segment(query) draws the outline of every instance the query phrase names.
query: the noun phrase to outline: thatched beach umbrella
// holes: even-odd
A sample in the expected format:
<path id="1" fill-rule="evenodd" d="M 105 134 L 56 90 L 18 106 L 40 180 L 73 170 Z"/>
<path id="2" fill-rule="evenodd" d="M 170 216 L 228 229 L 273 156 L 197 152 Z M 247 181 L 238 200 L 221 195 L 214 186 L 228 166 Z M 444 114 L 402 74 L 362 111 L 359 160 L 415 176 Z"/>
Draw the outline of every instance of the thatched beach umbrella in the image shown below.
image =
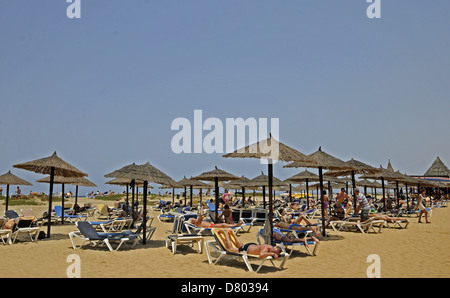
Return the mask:
<path id="1" fill-rule="evenodd" d="M 245 191 L 247 187 L 251 187 L 251 185 L 249 185 L 250 179 L 246 177 L 243 175 L 242 177 L 236 180 L 234 180 L 227 184 L 227 187 L 232 188 L 241 188 L 242 192 L 242 206 L 245 207 Z"/>
<path id="2" fill-rule="evenodd" d="M 190 178 L 192 179 L 202 181 L 214 181 L 215 195 L 215 217 L 216 221 L 218 219 L 219 197 L 219 182 L 222 182 L 234 180 L 238 180 L 240 178 L 236 176 L 218 168 L 217 166 L 214 167 L 216 168 L 211 171 L 205 172 L 195 177 Z"/>
<path id="3" fill-rule="evenodd" d="M 320 181 L 320 180 L 319 176 L 307 170 L 304 170 L 304 171 L 297 174 L 285 180 L 287 183 L 288 181 L 291 186 L 291 182 L 302 183 L 300 182 L 305 182 L 306 186 L 307 200 L 307 208 L 309 208 L 309 182 L 316 182 Z"/>
<path id="4" fill-rule="evenodd" d="M 248 186 L 255 187 L 262 187 L 263 193 L 263 207 L 266 208 L 266 203 L 265 194 L 266 186 L 268 186 L 269 181 L 269 177 L 262 172 L 260 173 L 262 174 L 250 180 L 247 184 Z M 288 186 L 287 185 L 289 184 L 283 181 L 282 181 L 274 176 L 272 176 L 272 187 Z"/>
<path id="5" fill-rule="evenodd" d="M 142 187 L 143 187 L 144 183 L 142 180 L 135 180 L 123 178 L 116 178 L 106 182 L 105 184 L 123 186 L 127 187 L 126 188 L 126 196 L 127 214 L 129 215 L 128 205 L 129 203 L 129 189 L 131 186 L 132 192 L 132 202 L 131 207 L 132 205 L 131 211 L 133 218 L 134 216 L 135 207 L 134 209 L 135 197 L 135 188 Z M 147 187 L 151 189 L 153 188 L 152 186 L 148 185 Z"/>
<path id="6" fill-rule="evenodd" d="M 273 221 L 272 223 L 273 215 L 273 199 L 272 195 L 273 181 L 273 161 L 278 161 L 291 162 L 293 161 L 309 163 L 313 163 L 310 158 L 304 154 L 284 144 L 273 138 L 271 134 L 269 138 L 258 142 L 224 155 L 222 157 L 245 158 L 255 158 L 267 161 L 268 167 L 268 178 L 269 198 L 268 231 L 270 231 L 270 235 L 268 235 L 266 242 L 273 244 Z"/>
<path id="7" fill-rule="evenodd" d="M 353 168 L 341 160 L 337 158 L 332 156 L 325 152 L 319 147 L 318 151 L 308 155 L 309 159 L 314 161 L 315 164 L 304 163 L 300 162 L 294 162 L 284 166 L 288 168 L 293 167 L 301 167 L 318 168 L 319 172 L 320 191 L 321 195 L 320 199 L 322 208 L 322 222 L 325 223 L 325 210 L 324 206 L 323 185 L 323 169 L 334 170 L 349 170 Z M 325 224 L 322 227 L 322 235 L 324 236 L 326 235 L 325 228 Z"/>
<path id="8" fill-rule="evenodd" d="M 105 175 L 105 178 L 123 178 L 130 179 L 134 182 L 135 180 L 139 180 L 143 181 L 143 220 L 143 244 L 146 245 L 146 233 L 147 211 L 147 195 L 148 183 L 151 182 L 164 185 L 172 185 L 176 186 L 178 184 L 173 179 L 158 169 L 154 167 L 148 163 L 141 165 L 137 165 L 134 163 L 126 166 L 111 173 Z"/>
<path id="9" fill-rule="evenodd" d="M 352 158 L 351 160 L 345 162 L 345 163 L 352 168 L 345 170 L 346 169 L 340 170 L 332 170 L 326 173 L 326 175 L 338 177 L 340 176 L 344 176 L 351 175 L 352 181 L 352 186 L 353 190 L 356 186 L 356 183 L 355 174 L 372 174 L 377 173 L 382 171 L 378 169 L 359 161 Z M 353 193 L 354 199 L 354 206 L 356 209 L 356 198 Z"/>
<path id="10" fill-rule="evenodd" d="M 424 176 L 437 177 L 450 177 L 450 171 L 448 168 L 442 161 L 438 156 L 430 167 L 425 173 Z"/>
<path id="11" fill-rule="evenodd" d="M 378 172 L 361 176 L 362 179 L 370 179 L 381 180 L 381 184 L 383 197 L 383 207 L 384 209 L 386 205 L 385 190 L 386 186 L 385 185 L 385 181 L 394 181 L 400 179 L 395 173 L 389 170 L 385 169 L 380 165 L 379 171 Z"/>
<path id="12" fill-rule="evenodd" d="M 76 204 L 77 204 L 78 194 L 78 188 L 79 186 L 90 187 L 96 187 L 97 185 L 87 179 L 83 177 L 69 177 L 55 176 L 54 179 L 53 183 L 56 184 L 61 184 L 62 188 L 62 209 L 64 210 L 64 186 L 65 184 L 74 185 L 76 186 L 75 203 Z M 37 180 L 36 182 L 43 183 L 50 183 L 50 176 Z M 64 224 L 64 212 L 63 212 L 61 220 L 61 223 Z"/>
<path id="13" fill-rule="evenodd" d="M 205 185 L 205 184 L 199 181 L 192 178 L 192 176 L 189 180 L 185 175 L 184 178 L 177 182 L 179 184 L 184 187 L 185 193 L 185 207 L 186 205 L 186 193 L 187 187 L 190 187 L 190 207 L 192 207 L 193 201 L 193 188 L 196 187 L 204 187 Z"/>
<path id="14" fill-rule="evenodd" d="M 47 157 L 20 164 L 13 165 L 14 167 L 23 169 L 37 173 L 44 174 L 49 174 L 50 176 L 49 187 L 50 185 L 49 194 L 49 201 L 48 216 L 51 217 L 52 207 L 52 201 L 54 178 L 55 176 L 72 177 L 84 177 L 89 175 L 79 170 L 70 164 L 63 160 L 58 156 L 55 151 L 52 156 Z M 50 238 L 51 226 L 51 222 L 49 219 L 47 230 L 47 238 Z"/>
<path id="15" fill-rule="evenodd" d="M 5 185 L 7 186 L 6 195 L 5 210 L 8 210 L 9 196 L 9 186 L 11 185 L 15 185 L 20 186 L 18 185 L 32 186 L 32 184 L 27 181 L 22 179 L 11 173 L 11 171 L 8 171 L 8 172 L 0 176 L 0 185 Z"/>

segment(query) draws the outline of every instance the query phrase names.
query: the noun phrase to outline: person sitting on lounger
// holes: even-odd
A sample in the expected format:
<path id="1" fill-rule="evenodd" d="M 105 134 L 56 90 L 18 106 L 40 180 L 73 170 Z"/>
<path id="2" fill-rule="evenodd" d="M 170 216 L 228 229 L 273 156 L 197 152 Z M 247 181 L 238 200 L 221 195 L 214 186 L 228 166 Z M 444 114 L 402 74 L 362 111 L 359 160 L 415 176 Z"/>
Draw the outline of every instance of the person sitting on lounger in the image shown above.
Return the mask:
<path id="1" fill-rule="evenodd" d="M 234 233 L 231 229 L 227 230 L 218 230 L 214 233 L 221 235 L 224 239 L 224 244 L 226 249 L 231 252 L 240 253 L 245 253 L 259 256 L 259 258 L 274 257 L 272 258 L 277 259 L 282 252 L 281 248 L 272 246 L 267 244 L 263 244 L 259 245 L 255 243 L 243 243 Z"/>
<path id="2" fill-rule="evenodd" d="M 328 229 L 330 222 L 330 221 L 343 220 L 346 218 L 346 213 L 340 201 L 338 201 L 335 203 L 334 210 L 334 214 L 330 216 L 327 220 L 326 228 L 327 227 Z"/>
<path id="3" fill-rule="evenodd" d="M 192 218 L 190 219 L 191 223 L 201 228 L 226 228 L 237 227 L 242 225 L 242 222 L 237 223 L 237 224 L 217 223 L 213 223 L 205 221 L 203 221 L 203 215 L 201 211 L 200 214 L 197 218 L 198 219 Z"/>

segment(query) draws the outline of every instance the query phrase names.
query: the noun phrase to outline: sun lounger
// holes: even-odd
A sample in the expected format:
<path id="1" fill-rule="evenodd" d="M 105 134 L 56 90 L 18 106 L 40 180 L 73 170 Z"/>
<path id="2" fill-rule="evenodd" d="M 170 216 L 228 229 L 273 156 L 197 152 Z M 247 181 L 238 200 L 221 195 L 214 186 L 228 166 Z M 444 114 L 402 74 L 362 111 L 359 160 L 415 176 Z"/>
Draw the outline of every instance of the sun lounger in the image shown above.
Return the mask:
<path id="1" fill-rule="evenodd" d="M 77 238 L 83 240 L 83 243 L 79 246 L 80 248 L 87 242 L 94 246 L 101 245 L 106 245 L 110 251 L 118 250 L 123 244 L 129 241 L 132 241 L 132 248 L 136 245 L 139 240 L 139 236 L 131 233 L 127 235 L 123 233 L 98 233 L 91 224 L 87 221 L 81 221 L 75 223 L 79 231 L 70 232 L 69 235 L 73 248 L 76 249 L 77 247 L 74 240 Z M 112 243 L 119 243 L 115 250 L 114 248 L 113 250 Z"/>
<path id="2" fill-rule="evenodd" d="M 11 240 L 12 230 L 8 229 L 4 229 L 3 226 L 6 222 L 7 221 L 3 218 L 0 218 L 0 240 L 1 240 L 3 244 L 12 244 Z"/>
<path id="3" fill-rule="evenodd" d="M 398 220 L 387 220 L 385 221 L 385 225 L 389 228 L 398 228 L 403 229 L 407 228 L 408 224 L 409 224 L 409 220 L 407 219 L 402 219 Z"/>
<path id="4" fill-rule="evenodd" d="M 375 220 L 369 219 L 369 220 L 362 222 L 358 220 L 344 220 L 330 221 L 330 224 L 333 229 L 333 230 L 337 231 L 346 230 L 353 230 L 355 229 L 360 231 L 363 233 L 367 233 L 370 231 L 372 231 L 376 233 L 380 233 L 384 225 L 385 221 L 383 220 Z"/>
<path id="5" fill-rule="evenodd" d="M 247 267 L 250 272 L 259 272 L 263 265 L 266 261 L 270 261 L 275 268 L 276 266 L 274 262 L 273 263 L 274 257 L 259 258 L 259 256 L 246 253 L 238 253 L 227 250 L 225 245 L 224 240 L 216 231 L 221 229 L 216 229 L 212 228 L 212 233 L 214 237 L 214 240 L 209 240 L 205 242 L 205 248 L 207 255 L 209 264 L 216 264 L 225 256 L 230 256 L 238 258 L 243 260 Z M 282 268 L 290 255 L 286 253 L 282 253 L 284 254 L 279 255 L 278 259 L 282 261 L 279 268 Z M 260 260 L 260 263 L 256 270 L 254 270 L 250 262 L 249 258 Z M 214 262 L 212 254 L 214 250 L 219 255 Z M 222 229 L 225 230 L 230 230 L 228 229 Z M 234 243 L 236 241 L 231 241 Z"/>
<path id="6" fill-rule="evenodd" d="M 290 242 L 286 242 L 278 241 L 274 239 L 274 244 L 278 244 L 282 248 L 283 252 L 287 252 L 285 247 L 292 247 L 288 254 L 292 255 L 294 249 L 298 247 L 298 248 L 305 247 L 309 255 L 316 256 L 319 245 L 319 243 L 317 243 L 313 240 L 307 240 L 308 247 L 302 242 L 295 242 L 297 243 Z M 307 236 L 313 231 L 302 231 L 290 230 L 274 228 L 274 231 L 278 230 L 286 235 L 291 234 L 295 237 L 299 239 Z M 263 233 L 263 229 L 261 229 L 256 233 L 258 243 L 260 244 L 264 242 Z M 314 247 L 313 251 L 311 251 L 310 246 Z"/>
<path id="7" fill-rule="evenodd" d="M 22 210 L 21 208 L 22 215 L 25 217 L 35 217 L 37 220 L 36 224 L 38 225 L 36 226 L 41 226 L 46 223 L 48 223 L 48 219 L 46 218 L 40 218 L 36 217 L 36 216 L 31 208 L 23 208 Z M 53 217 L 50 218 L 51 222 L 54 223 L 57 221 L 57 218 Z"/>
<path id="8" fill-rule="evenodd" d="M 165 244 L 168 249 L 169 247 L 169 242 L 172 250 L 172 253 L 175 254 L 177 249 L 177 246 L 180 245 L 184 244 L 188 244 L 192 246 L 194 243 L 198 243 L 199 249 L 199 253 L 202 253 L 202 247 L 204 244 L 204 240 L 203 236 L 196 234 L 181 234 L 177 235 L 168 235 L 165 240 Z"/>
<path id="9" fill-rule="evenodd" d="M 198 227 L 188 220 L 183 222 L 186 229 L 189 234 L 206 235 L 211 234 L 212 232 L 212 228 L 208 228 Z M 231 227 L 231 229 L 235 231 L 237 233 L 242 230 L 243 230 L 244 226 L 243 225 L 241 226 L 235 227 Z"/>
<path id="10" fill-rule="evenodd" d="M 65 210 L 63 213 L 62 206 L 54 206 L 54 210 L 58 218 L 61 219 L 63 216 L 64 213 L 64 219 L 66 219 L 66 218 L 72 223 L 76 222 L 77 221 L 84 220 L 88 219 L 86 215 L 69 215 L 65 213 Z"/>
<path id="11" fill-rule="evenodd" d="M 19 235 L 23 235 L 25 234 L 29 236 L 32 242 L 37 242 L 40 229 L 39 227 L 33 226 L 32 227 L 33 221 L 32 219 L 21 219 L 19 218 L 16 222 L 16 226 L 11 235 L 11 242 L 14 243 Z"/>

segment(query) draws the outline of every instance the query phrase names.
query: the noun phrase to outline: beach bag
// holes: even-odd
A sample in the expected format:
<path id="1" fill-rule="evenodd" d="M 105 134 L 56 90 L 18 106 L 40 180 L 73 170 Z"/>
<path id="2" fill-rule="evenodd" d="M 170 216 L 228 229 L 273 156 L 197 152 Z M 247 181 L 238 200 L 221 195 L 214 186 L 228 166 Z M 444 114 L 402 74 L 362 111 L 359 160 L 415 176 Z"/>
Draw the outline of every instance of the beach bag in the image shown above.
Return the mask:
<path id="1" fill-rule="evenodd" d="M 40 231 L 38 235 L 37 239 L 40 240 L 44 239 L 46 235 L 44 231 Z"/>

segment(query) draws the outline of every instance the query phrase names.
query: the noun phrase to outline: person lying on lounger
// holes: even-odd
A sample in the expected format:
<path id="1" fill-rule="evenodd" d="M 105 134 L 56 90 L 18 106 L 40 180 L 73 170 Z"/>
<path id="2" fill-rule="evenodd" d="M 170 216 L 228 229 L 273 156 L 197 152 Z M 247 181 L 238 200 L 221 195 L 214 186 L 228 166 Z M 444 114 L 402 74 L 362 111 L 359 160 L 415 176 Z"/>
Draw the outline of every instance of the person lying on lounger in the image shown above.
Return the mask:
<path id="1" fill-rule="evenodd" d="M 306 242 L 309 240 L 314 240 L 317 244 L 320 242 L 317 238 L 313 236 L 309 237 L 306 237 L 306 234 L 300 234 L 299 237 L 301 238 L 298 238 L 291 236 L 284 235 L 279 229 L 275 228 L 273 230 L 273 239 L 277 241 L 288 243 L 304 243 L 305 247 L 309 247 L 308 243 Z"/>
<path id="2" fill-rule="evenodd" d="M 193 224 L 201 228 L 225 228 L 238 227 L 242 225 L 242 222 L 237 223 L 237 224 L 217 223 L 213 223 L 205 221 L 203 221 L 203 215 L 201 211 L 200 214 L 196 219 L 191 217 L 190 222 Z"/>
<path id="3" fill-rule="evenodd" d="M 225 230 L 218 230 L 214 232 L 219 235 L 217 236 L 222 236 L 225 241 L 224 242 L 225 247 L 228 251 L 238 253 L 246 253 L 259 256 L 259 258 L 274 257 L 272 258 L 277 259 L 282 252 L 281 248 L 272 246 L 267 244 L 263 244 L 259 245 L 255 243 L 243 243 L 234 233 L 230 228 Z"/>
<path id="4" fill-rule="evenodd" d="M 298 216 L 298 217 L 294 219 L 289 220 L 283 220 L 283 214 L 285 214 L 285 210 L 280 210 L 281 215 L 281 221 L 277 222 L 274 223 L 274 226 L 279 228 L 286 229 L 302 231 L 306 231 L 310 230 L 314 232 L 316 236 L 320 236 L 320 232 L 318 227 L 313 224 L 302 214 Z M 302 221 L 306 224 L 305 225 L 301 225 Z"/>

